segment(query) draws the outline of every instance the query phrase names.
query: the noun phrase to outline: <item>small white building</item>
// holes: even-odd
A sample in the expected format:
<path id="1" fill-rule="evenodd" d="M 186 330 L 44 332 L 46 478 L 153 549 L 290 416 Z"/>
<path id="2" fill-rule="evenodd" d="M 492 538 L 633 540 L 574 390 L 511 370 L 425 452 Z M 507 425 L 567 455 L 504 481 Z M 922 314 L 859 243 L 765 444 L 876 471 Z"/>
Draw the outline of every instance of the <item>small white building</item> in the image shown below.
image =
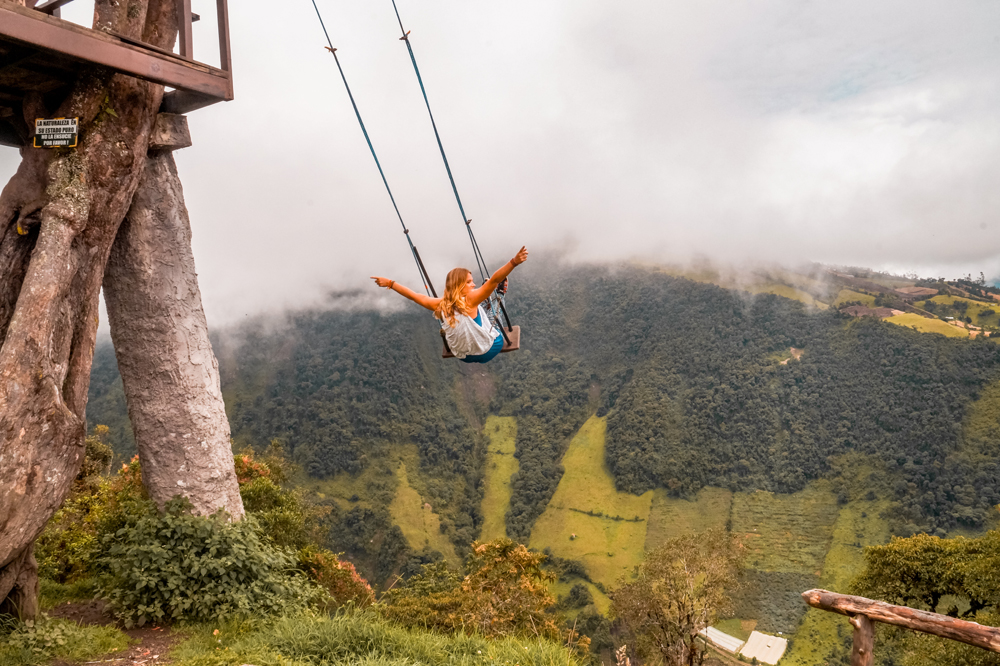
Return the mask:
<path id="1" fill-rule="evenodd" d="M 712 627 L 708 627 L 701 630 L 698 634 L 717 647 L 733 654 L 737 653 L 743 645 L 743 641 Z"/>
<path id="2" fill-rule="evenodd" d="M 753 631 L 739 653 L 747 659 L 751 660 L 756 657 L 758 662 L 771 665 L 777 664 L 787 648 L 787 639 Z"/>

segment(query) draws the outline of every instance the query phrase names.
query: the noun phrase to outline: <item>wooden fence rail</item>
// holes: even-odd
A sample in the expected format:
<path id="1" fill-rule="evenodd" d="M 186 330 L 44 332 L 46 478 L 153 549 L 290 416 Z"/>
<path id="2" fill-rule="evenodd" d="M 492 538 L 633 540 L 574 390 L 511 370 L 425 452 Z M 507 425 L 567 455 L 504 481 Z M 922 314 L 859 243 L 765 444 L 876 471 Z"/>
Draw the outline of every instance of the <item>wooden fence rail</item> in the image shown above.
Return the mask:
<path id="1" fill-rule="evenodd" d="M 1000 628 L 990 627 L 940 614 L 886 603 L 856 596 L 844 595 L 820 589 L 814 589 L 803 593 L 802 597 L 809 606 L 848 616 L 854 628 L 851 666 L 870 666 L 873 662 L 874 632 L 874 621 L 918 631 L 961 642 L 994 652 L 1000 652 Z"/>

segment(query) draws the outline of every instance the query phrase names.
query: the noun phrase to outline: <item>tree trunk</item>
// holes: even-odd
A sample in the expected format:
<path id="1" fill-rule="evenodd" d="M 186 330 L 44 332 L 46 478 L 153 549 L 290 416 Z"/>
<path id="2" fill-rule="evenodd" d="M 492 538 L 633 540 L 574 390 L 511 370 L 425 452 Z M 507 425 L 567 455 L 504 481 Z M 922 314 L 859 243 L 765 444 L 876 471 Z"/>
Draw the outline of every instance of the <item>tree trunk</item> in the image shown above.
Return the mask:
<path id="1" fill-rule="evenodd" d="M 54 111 L 45 110 L 39 97 L 26 99 L 23 116 L 30 125 L 36 117 L 79 117 L 81 130 L 78 148 L 46 150 L 23 148 L 21 166 L 0 195 L 0 535 L 0 604 L 29 617 L 37 611 L 37 572 L 30 546 L 64 499 L 83 461 L 87 391 L 97 327 L 98 300 L 105 264 L 119 226 L 130 204 L 145 165 L 149 135 L 164 92 L 161 87 L 94 66 L 81 75 L 65 101 Z M 172 0 L 95 0 L 95 28 L 123 34 L 168 49 L 176 37 L 176 14 Z"/>
<path id="2" fill-rule="evenodd" d="M 199 514 L 209 514 L 223 507 L 235 521 L 244 515 L 234 468 L 230 442 L 230 430 L 221 393 L 218 365 L 210 343 L 191 248 L 191 231 L 180 180 L 171 151 L 150 151 L 144 175 L 113 247 L 104 278 L 105 297 L 117 358 L 142 467 L 143 484 L 159 507 L 178 494 L 186 496 Z"/>

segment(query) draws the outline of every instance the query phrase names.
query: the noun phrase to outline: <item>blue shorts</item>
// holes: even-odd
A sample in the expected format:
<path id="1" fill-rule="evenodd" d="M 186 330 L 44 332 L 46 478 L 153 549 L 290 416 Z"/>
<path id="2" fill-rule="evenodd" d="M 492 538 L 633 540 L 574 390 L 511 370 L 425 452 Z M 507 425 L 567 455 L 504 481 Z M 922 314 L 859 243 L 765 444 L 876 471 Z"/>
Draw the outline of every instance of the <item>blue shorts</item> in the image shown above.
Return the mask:
<path id="1" fill-rule="evenodd" d="M 470 363 L 485 363 L 491 360 L 500 353 L 504 345 L 504 339 L 501 333 L 496 338 L 491 348 L 485 353 L 477 355 L 468 355 L 461 359 L 463 362 Z"/>

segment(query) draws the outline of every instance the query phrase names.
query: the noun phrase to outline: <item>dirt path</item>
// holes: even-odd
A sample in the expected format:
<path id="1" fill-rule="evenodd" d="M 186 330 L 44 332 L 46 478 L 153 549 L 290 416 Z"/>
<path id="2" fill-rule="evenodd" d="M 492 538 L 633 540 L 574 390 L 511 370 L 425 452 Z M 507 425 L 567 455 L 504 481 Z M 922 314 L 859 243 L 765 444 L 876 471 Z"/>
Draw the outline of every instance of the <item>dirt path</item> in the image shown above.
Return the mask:
<path id="1" fill-rule="evenodd" d="M 105 602 L 98 600 L 82 602 L 71 602 L 51 608 L 47 612 L 50 617 L 64 619 L 86 625 L 117 626 L 134 642 L 126 651 L 110 653 L 94 661 L 85 663 L 92 666 L 131 666 L 167 664 L 173 663 L 167 656 L 170 650 L 186 636 L 176 632 L 169 627 L 152 626 L 130 629 L 124 629 L 110 613 L 105 613 Z M 58 660 L 52 666 L 72 666 L 69 662 Z"/>

